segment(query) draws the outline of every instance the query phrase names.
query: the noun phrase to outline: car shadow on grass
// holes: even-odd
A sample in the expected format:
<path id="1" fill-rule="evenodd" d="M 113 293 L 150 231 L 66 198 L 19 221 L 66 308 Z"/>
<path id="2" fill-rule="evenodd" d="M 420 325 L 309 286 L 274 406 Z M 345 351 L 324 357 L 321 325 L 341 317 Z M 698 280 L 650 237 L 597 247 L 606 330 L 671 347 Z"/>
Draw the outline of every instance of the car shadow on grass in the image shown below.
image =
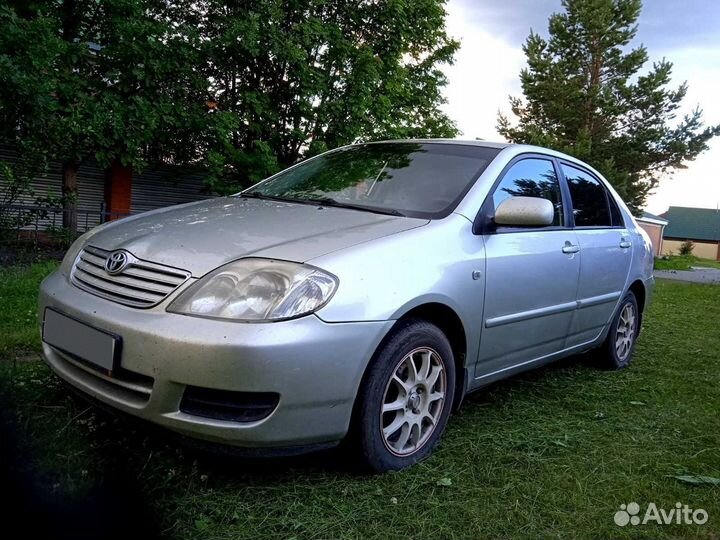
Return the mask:
<path id="1" fill-rule="evenodd" d="M 191 469 L 201 471 L 205 474 L 232 480 L 261 479 L 266 482 L 283 482 L 293 477 L 293 472 L 305 475 L 343 475 L 360 476 L 371 475 L 359 460 L 352 440 L 342 442 L 329 448 L 293 455 L 248 456 L 244 450 L 220 444 L 209 444 L 186 437 L 107 407 L 74 391 L 79 408 L 89 401 L 95 404 L 98 414 L 104 415 L 107 434 L 100 431 L 95 435 L 98 440 L 111 440 L 116 442 L 102 447 L 103 459 L 115 462 L 120 466 L 128 457 L 128 445 L 140 440 L 151 454 L 172 454 L 186 465 L 191 463 Z M 580 371 L 589 375 L 594 372 L 587 355 L 575 355 L 552 363 L 538 369 L 528 371 L 490 384 L 467 396 L 460 408 L 466 411 L 479 407 L 501 406 L 505 400 L 515 399 L 510 390 L 520 386 L 537 385 L 541 387 L 551 379 L 562 384 L 562 379 L 576 378 Z"/>
<path id="2" fill-rule="evenodd" d="M 13 401 L 0 390 L 0 484 L 4 492 L 3 503 L 0 507 L 0 517 L 5 531 L 22 532 L 22 537 L 53 539 L 94 540 L 101 538 L 110 540 L 147 539 L 159 537 L 159 528 L 141 486 L 134 475 L 128 475 L 125 470 L 108 469 L 101 480 L 97 481 L 84 493 L 64 493 L 56 479 L 39 465 L 44 459 L 39 448 L 36 453 L 22 438 L 23 429 L 13 413 Z"/>
<path id="3" fill-rule="evenodd" d="M 557 383 L 562 384 L 565 380 L 576 379 L 579 375 L 590 376 L 603 372 L 595 366 L 596 362 L 590 353 L 582 353 L 560 359 L 538 368 L 532 368 L 503 379 L 485 385 L 465 396 L 461 408 L 470 407 L 474 405 L 481 405 L 486 406 L 493 403 L 500 404 L 501 400 L 510 399 L 515 399 L 511 391 L 519 387 L 525 387 L 529 385 L 540 386 Z"/>
<path id="4" fill-rule="evenodd" d="M 46 458 L 47 449 L 36 441 L 28 447 L 19 442 L 20 427 L 8 414 L 3 417 L 3 437 L 2 456 L 9 465 L 0 471 L 7 474 L 0 480 L 18 494 L 13 504 L 4 509 L 12 516 L 11 523 L 25 522 L 30 531 L 44 537 L 58 537 L 57 531 L 64 531 L 59 537 L 88 538 L 150 538 L 158 536 L 160 528 L 153 518 L 156 499 L 181 490 L 234 489 L 249 484 L 259 486 L 280 486 L 298 481 L 320 482 L 330 479 L 360 479 L 369 475 L 362 467 L 350 443 L 303 455 L 283 457 L 251 457 L 235 455 L 229 448 L 200 446 L 183 437 L 138 419 L 101 406 L 88 405 L 88 397 L 59 387 L 57 396 L 68 408 L 67 415 L 75 420 L 85 414 L 94 417 L 93 430 L 79 429 L 79 444 L 83 445 L 87 462 L 81 465 L 92 469 L 87 479 L 89 487 L 69 496 L 53 488 L 54 479 L 48 479 L 39 464 Z M 487 407 L 501 409 L 518 396 L 514 390 L 531 386 L 539 392 L 551 385 L 566 387 L 579 377 L 592 377 L 586 356 L 574 356 L 533 371 L 526 372 L 492 384 L 466 398 L 461 413 L 476 414 Z M 13 458 L 22 455 L 21 467 L 12 467 Z M 78 475 L 79 471 L 71 469 L 62 473 L 68 476 Z M 16 410 L 12 403 L 6 403 L 5 411 Z M 65 436 L 56 432 L 53 437 Z M 75 396 L 68 401 L 68 394 Z"/>

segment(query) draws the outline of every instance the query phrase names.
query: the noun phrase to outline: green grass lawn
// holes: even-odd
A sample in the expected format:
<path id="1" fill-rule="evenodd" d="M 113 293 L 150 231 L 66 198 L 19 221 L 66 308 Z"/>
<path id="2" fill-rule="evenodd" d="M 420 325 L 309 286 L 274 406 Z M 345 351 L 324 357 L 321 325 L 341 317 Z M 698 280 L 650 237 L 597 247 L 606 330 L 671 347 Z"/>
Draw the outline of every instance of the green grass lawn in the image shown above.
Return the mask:
<path id="1" fill-rule="evenodd" d="M 696 266 L 714 268 L 720 269 L 720 261 L 716 261 L 708 259 L 699 258 L 693 255 L 674 255 L 666 259 L 656 258 L 654 266 L 656 270 L 690 270 L 692 266 Z"/>
<path id="2" fill-rule="evenodd" d="M 368 477 L 354 472 L 351 456 L 336 450 L 303 458 L 250 461 L 212 456 L 182 447 L 166 434 L 94 409 L 71 395 L 37 358 L 39 348 L 34 310 L 36 286 L 53 264 L 40 264 L 24 269 L 0 270 L 0 381 L 17 427 L 17 465 L 51 501 L 87 501 L 98 487 L 120 477 L 131 483 L 133 496 L 146 508 L 162 536 L 176 538 L 251 539 L 263 538 L 444 539 L 561 537 L 566 538 L 717 538 L 720 531 L 720 485 L 687 483 L 674 477 L 702 475 L 720 479 L 720 287 L 660 281 L 630 368 L 616 373 L 596 371 L 580 357 L 503 382 L 470 397 L 451 421 L 440 447 L 428 461 L 403 472 Z M 708 511 L 709 521 L 704 525 L 648 525 L 617 527 L 612 519 L 621 504 L 635 501 L 644 509 L 650 501 L 667 510 L 678 502 Z"/>

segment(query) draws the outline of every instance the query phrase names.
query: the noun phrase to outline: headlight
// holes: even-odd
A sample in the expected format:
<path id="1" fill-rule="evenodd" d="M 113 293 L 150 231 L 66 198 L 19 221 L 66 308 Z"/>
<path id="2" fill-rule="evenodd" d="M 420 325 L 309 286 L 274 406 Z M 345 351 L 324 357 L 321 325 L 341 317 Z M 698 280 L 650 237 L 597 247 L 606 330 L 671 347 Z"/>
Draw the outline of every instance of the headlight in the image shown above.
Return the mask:
<path id="1" fill-rule="evenodd" d="M 195 283 L 170 304 L 166 311 L 183 314 L 240 321 L 275 321 L 299 317 L 316 311 L 328 302 L 337 288 L 338 281 L 336 277 L 315 267 L 297 263 L 255 258 L 247 258 L 230 263 L 213 271 Z"/>

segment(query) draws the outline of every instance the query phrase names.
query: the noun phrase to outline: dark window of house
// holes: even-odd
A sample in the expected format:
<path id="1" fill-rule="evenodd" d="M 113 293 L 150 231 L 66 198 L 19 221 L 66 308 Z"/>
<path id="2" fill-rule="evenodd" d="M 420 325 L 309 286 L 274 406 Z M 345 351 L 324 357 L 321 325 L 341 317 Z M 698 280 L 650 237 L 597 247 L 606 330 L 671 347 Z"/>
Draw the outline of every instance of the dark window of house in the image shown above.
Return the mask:
<path id="1" fill-rule="evenodd" d="M 579 227 L 612 227 L 612 221 L 608 201 L 608 196 L 604 187 L 597 179 L 582 170 L 563 164 L 562 169 L 568 184 L 572 200 L 575 225 Z"/>
<path id="2" fill-rule="evenodd" d="M 559 182 L 552 161 L 543 159 L 529 158 L 517 162 L 505 173 L 501 181 L 495 190 L 492 198 L 495 210 L 502 201 L 512 196 L 536 197 L 548 199 L 553 205 L 555 210 L 552 226 L 562 226 L 564 222 L 561 192 Z"/>

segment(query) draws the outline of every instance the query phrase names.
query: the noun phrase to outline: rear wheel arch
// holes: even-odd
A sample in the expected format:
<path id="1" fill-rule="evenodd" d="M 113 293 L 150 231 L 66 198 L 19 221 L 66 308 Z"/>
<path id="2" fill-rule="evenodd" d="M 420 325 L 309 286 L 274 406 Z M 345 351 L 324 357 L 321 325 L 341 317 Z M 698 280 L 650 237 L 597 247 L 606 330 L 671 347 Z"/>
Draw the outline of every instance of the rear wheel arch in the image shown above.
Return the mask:
<path id="1" fill-rule="evenodd" d="M 640 305 L 634 289 L 630 287 L 618 304 L 618 308 L 608 326 L 608 330 L 602 343 L 594 351 L 592 358 L 600 368 L 616 370 L 624 368 L 630 363 L 642 319 Z M 627 320 L 622 320 L 626 309 L 628 314 Z M 627 348 L 620 350 L 624 340 Z"/>
<path id="2" fill-rule="evenodd" d="M 641 279 L 635 279 L 626 289 L 618 300 L 618 302 L 614 309 L 612 316 L 606 327 L 605 331 L 601 335 L 600 343 L 605 340 L 609 331 L 610 331 L 612 321 L 622 306 L 622 300 L 627 293 L 631 292 L 634 294 L 638 309 L 639 323 L 639 328 L 641 328 L 644 317 L 644 310 L 646 302 L 646 292 L 645 285 Z"/>
<path id="3" fill-rule="evenodd" d="M 637 279 L 638 280 L 633 281 L 628 289 L 628 292 L 632 292 L 634 295 L 637 303 L 638 311 L 638 332 L 641 330 L 644 317 L 644 312 L 646 305 L 646 293 L 645 284 L 641 280 Z"/>
<path id="4" fill-rule="evenodd" d="M 630 291 L 634 294 L 638 305 L 638 309 L 641 315 L 644 311 L 646 298 L 646 292 L 644 283 L 638 279 L 633 282 L 628 289 Z"/>

